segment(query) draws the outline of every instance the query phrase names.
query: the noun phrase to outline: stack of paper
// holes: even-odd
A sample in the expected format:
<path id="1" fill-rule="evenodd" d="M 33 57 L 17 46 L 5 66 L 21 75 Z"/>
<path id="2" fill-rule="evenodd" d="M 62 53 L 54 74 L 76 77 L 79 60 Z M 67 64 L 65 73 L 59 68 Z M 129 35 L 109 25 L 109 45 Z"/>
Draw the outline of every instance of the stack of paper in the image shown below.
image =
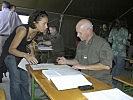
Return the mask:
<path id="1" fill-rule="evenodd" d="M 45 78 L 46 76 L 49 81 L 52 77 L 54 77 L 60 76 L 60 74 L 53 70 L 43 70 L 42 72 L 45 76 Z"/>
<path id="2" fill-rule="evenodd" d="M 46 69 L 44 70 L 48 69 L 46 70 L 54 69 L 52 70 L 56 69 L 67 68 L 70 66 L 66 65 L 56 65 L 52 63 L 40 63 L 42 64 L 33 65 L 29 65 L 31 66 L 33 70 L 37 70 Z"/>
<path id="3" fill-rule="evenodd" d="M 52 63 L 48 64 L 50 63 L 43 63 L 41 64 L 33 65 L 29 65 L 31 66 L 33 70 L 37 70 L 48 69 L 52 67 L 53 67 L 54 64 Z"/>
<path id="4" fill-rule="evenodd" d="M 55 67 L 53 63 L 48 63 L 50 64 L 46 63 L 44 64 L 40 64 L 34 65 L 30 64 L 30 66 L 31 66 L 33 70 L 37 70 L 48 69 L 52 69 L 56 67 L 56 65 Z M 27 60 L 24 58 L 23 58 L 18 65 L 18 67 L 26 71 L 27 71 L 26 66 L 24 65 L 29 64 Z"/>
<path id="5" fill-rule="evenodd" d="M 90 85 L 92 85 L 92 83 L 87 80 L 81 73 L 82 72 L 77 71 L 70 67 L 65 66 L 67 65 L 62 65 L 63 66 L 57 69 L 45 70 L 42 71 L 42 72 L 48 79 L 48 80 L 52 79 L 51 80 L 57 88 L 58 90 L 62 90 L 76 88 L 79 86 Z M 61 65 L 57 65 L 60 66 L 61 66 Z"/>
<path id="6" fill-rule="evenodd" d="M 46 69 L 41 72 L 50 80 L 50 78 L 53 83 L 54 83 L 58 90 L 62 90 L 76 88 L 79 86 L 90 85 L 92 85 L 92 83 L 87 80 L 81 73 L 81 72 L 75 70 L 69 66 L 67 65 L 60 65 L 48 64 L 46 63 L 44 64 L 30 65 L 34 71 L 35 70 Z M 25 58 L 23 58 L 19 64 L 18 67 L 19 67 L 27 71 L 26 67 L 25 69 L 25 64 L 29 64 Z"/>
<path id="7" fill-rule="evenodd" d="M 133 100 L 133 98 L 129 96 L 120 90 L 116 88 L 112 89 L 106 90 L 103 90 L 94 92 L 84 93 L 82 94 L 86 96 L 87 99 L 88 97 L 88 100 Z"/>
<path id="8" fill-rule="evenodd" d="M 56 67 L 52 68 L 49 69 L 48 67 L 49 70 L 43 70 L 42 72 L 48 79 L 49 81 L 52 77 L 56 77 L 59 76 L 57 77 L 61 76 L 72 75 L 78 74 L 81 74 L 81 72 L 75 70 L 70 67 L 69 67 L 66 65 L 53 65 Z"/>
<path id="9" fill-rule="evenodd" d="M 25 66 L 27 64 L 29 64 L 27 60 L 24 58 L 23 58 L 18 65 L 18 67 L 26 71 L 27 71 L 27 70 Z"/>
<path id="10" fill-rule="evenodd" d="M 30 66 L 31 66 L 33 70 L 37 70 L 48 69 L 56 69 L 65 68 L 69 68 L 69 66 L 67 65 L 56 65 L 52 63 L 43 63 L 41 64 L 34 65 L 30 64 Z M 29 64 L 27 60 L 24 58 L 23 58 L 18 65 L 18 67 L 22 69 L 27 71 L 26 66 L 24 65 Z"/>
<path id="11" fill-rule="evenodd" d="M 62 76 L 52 77 L 51 79 L 54 84 L 58 90 L 64 90 L 69 89 L 78 88 L 78 86 L 92 85 L 92 83 L 87 80 L 82 74 L 75 74 L 73 75 L 68 75 Z"/>
<path id="12" fill-rule="evenodd" d="M 53 46 L 38 46 L 38 49 L 41 50 L 53 50 L 52 47 Z"/>

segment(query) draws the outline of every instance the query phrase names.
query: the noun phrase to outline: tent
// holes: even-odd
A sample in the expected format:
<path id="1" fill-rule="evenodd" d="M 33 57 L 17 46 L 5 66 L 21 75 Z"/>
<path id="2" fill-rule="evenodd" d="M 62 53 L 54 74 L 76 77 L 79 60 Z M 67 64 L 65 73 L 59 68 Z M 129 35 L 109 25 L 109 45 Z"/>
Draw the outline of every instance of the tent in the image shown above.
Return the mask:
<path id="1" fill-rule="evenodd" d="M 119 18 L 126 18 L 128 26 L 129 29 L 133 28 L 133 0 L 6 0 L 9 2 L 17 6 L 17 12 L 20 14 L 28 14 L 32 11 L 36 9 L 39 10 L 44 10 L 48 12 L 49 16 L 49 21 L 51 21 L 50 25 L 55 25 L 59 26 L 59 30 L 62 35 L 63 35 L 66 47 L 73 47 L 76 38 L 76 34 L 75 27 L 77 21 L 82 18 L 87 18 L 91 20 L 96 28 L 98 27 L 99 23 L 109 23 L 113 21 L 114 19 Z M 2 2 L 2 0 L 0 0 L 0 5 Z"/>

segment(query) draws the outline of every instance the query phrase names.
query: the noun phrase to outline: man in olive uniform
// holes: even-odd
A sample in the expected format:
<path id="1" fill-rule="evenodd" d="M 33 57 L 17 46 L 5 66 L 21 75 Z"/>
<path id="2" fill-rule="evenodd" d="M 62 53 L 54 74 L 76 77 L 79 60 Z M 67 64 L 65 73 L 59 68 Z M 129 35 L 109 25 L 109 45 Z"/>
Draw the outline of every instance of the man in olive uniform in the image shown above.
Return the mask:
<path id="1" fill-rule="evenodd" d="M 52 46 L 53 51 L 52 49 L 50 56 L 51 57 L 46 58 L 46 56 L 45 54 L 42 58 L 43 61 L 42 62 L 46 61 L 47 59 L 47 63 L 51 63 L 56 62 L 57 57 L 61 57 L 64 56 L 64 45 L 63 36 L 62 38 L 61 33 L 60 35 L 56 27 L 57 26 L 52 26 L 50 27 L 49 28 L 49 33 L 46 33 L 43 37 L 43 41 L 44 42 L 40 43 L 48 46 Z"/>
<path id="2" fill-rule="evenodd" d="M 104 83 L 109 83 L 109 78 L 108 80 L 107 75 L 110 75 L 110 71 L 109 70 L 112 66 L 112 60 L 113 58 L 112 51 L 109 44 L 106 41 L 106 40 L 96 35 L 93 31 L 93 26 L 91 22 L 89 20 L 85 19 L 81 19 L 77 24 L 76 26 L 77 36 L 78 37 L 81 39 L 81 42 L 78 44 L 76 52 L 76 56 L 75 59 L 71 60 L 69 60 L 63 57 L 57 58 L 58 64 L 66 64 L 73 65 L 72 68 L 76 69 L 80 69 L 85 73 L 90 75 L 100 80 L 106 82 Z M 110 79 L 111 81 L 111 76 Z"/>

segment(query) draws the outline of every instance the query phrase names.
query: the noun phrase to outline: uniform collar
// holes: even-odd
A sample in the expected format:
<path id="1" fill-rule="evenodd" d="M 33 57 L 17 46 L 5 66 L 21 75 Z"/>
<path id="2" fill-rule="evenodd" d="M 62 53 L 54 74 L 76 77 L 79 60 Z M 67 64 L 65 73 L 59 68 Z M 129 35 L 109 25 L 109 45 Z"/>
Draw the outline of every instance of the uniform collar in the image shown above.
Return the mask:
<path id="1" fill-rule="evenodd" d="M 89 40 L 87 44 L 90 45 L 93 41 L 95 36 L 96 36 L 94 32 L 93 35 L 91 39 Z"/>

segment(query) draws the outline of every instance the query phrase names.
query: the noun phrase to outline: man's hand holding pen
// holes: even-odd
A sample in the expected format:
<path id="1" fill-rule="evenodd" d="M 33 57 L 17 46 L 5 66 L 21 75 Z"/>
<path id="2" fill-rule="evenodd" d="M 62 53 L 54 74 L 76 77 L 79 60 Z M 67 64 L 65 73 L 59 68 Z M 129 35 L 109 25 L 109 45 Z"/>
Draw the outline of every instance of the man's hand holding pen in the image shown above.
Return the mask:
<path id="1" fill-rule="evenodd" d="M 67 64 L 67 59 L 63 57 L 58 57 L 56 61 L 59 63 L 57 64 Z"/>

